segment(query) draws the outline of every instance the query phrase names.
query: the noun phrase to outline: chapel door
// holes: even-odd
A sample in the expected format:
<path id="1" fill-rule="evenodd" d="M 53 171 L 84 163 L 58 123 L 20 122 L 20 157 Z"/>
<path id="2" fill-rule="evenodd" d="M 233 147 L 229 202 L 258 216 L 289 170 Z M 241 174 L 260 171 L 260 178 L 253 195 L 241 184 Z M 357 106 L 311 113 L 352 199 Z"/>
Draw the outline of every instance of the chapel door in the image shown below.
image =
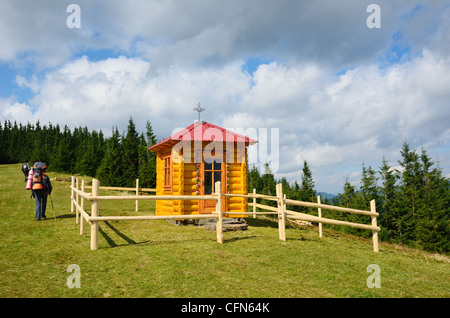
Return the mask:
<path id="1" fill-rule="evenodd" d="M 226 177 L 224 171 L 225 166 L 222 159 L 214 158 L 205 158 L 202 164 L 201 174 L 202 193 L 200 194 L 207 195 L 214 194 L 215 190 L 215 182 L 221 181 L 222 185 L 222 194 L 224 191 L 224 184 L 226 187 Z M 208 214 L 215 210 L 216 200 L 201 200 L 200 208 L 200 213 Z M 226 202 L 226 198 L 222 196 L 223 207 L 222 205 L 222 210 L 225 211 Z"/>

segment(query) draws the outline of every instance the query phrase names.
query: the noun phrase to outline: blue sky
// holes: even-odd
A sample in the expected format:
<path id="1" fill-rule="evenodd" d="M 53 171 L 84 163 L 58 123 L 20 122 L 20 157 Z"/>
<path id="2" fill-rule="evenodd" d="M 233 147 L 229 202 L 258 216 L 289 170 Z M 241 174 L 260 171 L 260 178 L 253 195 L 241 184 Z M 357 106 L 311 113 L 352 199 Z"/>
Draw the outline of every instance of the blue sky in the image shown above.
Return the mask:
<path id="1" fill-rule="evenodd" d="M 423 146 L 437 160 L 446 175 L 450 177 L 450 106 L 450 0 L 420 1 L 416 0 L 376 1 L 381 9 L 381 29 L 369 29 L 366 23 L 368 1 L 271 1 L 267 0 L 227 1 L 130 1 L 126 3 L 106 1 L 76 1 L 81 9 L 81 28 L 69 29 L 66 24 L 68 2 L 11 0 L 0 2 L 0 121 L 50 122 L 75 128 L 80 125 L 109 134 L 113 125 L 124 131 L 131 115 L 138 129 L 144 130 L 146 121 L 150 120 L 160 140 L 170 135 L 173 129 L 190 125 L 197 118 L 192 109 L 199 101 L 206 109 L 201 118 L 220 126 L 246 130 L 278 129 L 280 156 L 275 177 L 299 181 L 304 159 L 311 165 L 318 190 L 333 193 L 339 192 L 346 177 L 357 186 L 363 162 L 377 169 L 384 155 L 396 167 L 402 144 L 406 139 L 415 150 Z"/>
<path id="2" fill-rule="evenodd" d="M 17 90 L 17 86 L 14 81 L 16 74 L 16 70 L 12 69 L 8 64 L 4 63 L 3 63 L 1 64 L 0 65 L 0 80 L 2 84 L 0 87 L 0 96 L 3 97 L 9 97 L 13 92 L 14 94 L 14 90 Z"/>

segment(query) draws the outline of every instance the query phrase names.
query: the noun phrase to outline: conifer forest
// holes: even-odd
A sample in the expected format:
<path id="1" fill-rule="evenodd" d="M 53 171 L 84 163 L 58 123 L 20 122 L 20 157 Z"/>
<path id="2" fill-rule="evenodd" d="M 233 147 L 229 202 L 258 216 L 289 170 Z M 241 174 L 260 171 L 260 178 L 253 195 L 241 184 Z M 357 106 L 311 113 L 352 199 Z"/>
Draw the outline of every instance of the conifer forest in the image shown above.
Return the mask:
<path id="1" fill-rule="evenodd" d="M 369 209 L 371 200 L 376 199 L 376 209 L 379 214 L 378 224 L 381 228 L 379 235 L 380 240 L 439 253 L 448 254 L 450 250 L 450 200 L 449 179 L 444 176 L 438 162 L 434 162 L 424 149 L 412 149 L 406 140 L 400 150 L 401 158 L 398 162 L 390 162 L 385 157 L 377 168 L 362 164 L 361 179 L 358 186 L 352 185 L 348 179 L 343 180 L 342 189 L 337 196 L 330 198 L 322 198 L 321 203 L 365 210 Z M 110 137 L 105 137 L 102 131 L 90 130 L 86 127 L 79 127 L 72 130 L 58 125 L 37 123 L 24 125 L 6 121 L 0 124 L 0 164 L 29 162 L 30 166 L 37 161 L 47 162 L 50 171 L 72 174 L 79 174 L 98 178 L 104 186 L 134 186 L 137 178 L 141 187 L 156 188 L 156 155 L 146 149 L 158 141 L 150 122 L 146 121 L 146 132 L 138 132 L 131 117 L 126 131 L 120 132 L 113 126 Z M 275 185 L 280 182 L 288 199 L 316 202 L 320 189 L 315 188 L 313 173 L 308 163 L 304 161 L 298 172 L 299 182 L 290 183 L 284 178 L 276 180 L 267 163 L 261 167 L 249 166 L 248 177 L 248 188 L 250 193 L 254 187 L 257 193 L 271 195 L 275 195 Z M 369 223 L 371 217 L 357 214 L 348 214 L 331 211 L 323 211 L 322 216 L 359 223 Z M 323 225 L 327 228 L 359 236 L 369 237 L 371 232 L 348 227 Z M 317 215 L 317 209 L 302 207 L 289 207 L 288 209 Z M 271 205 L 275 202 L 268 201 L 263 204 Z"/>

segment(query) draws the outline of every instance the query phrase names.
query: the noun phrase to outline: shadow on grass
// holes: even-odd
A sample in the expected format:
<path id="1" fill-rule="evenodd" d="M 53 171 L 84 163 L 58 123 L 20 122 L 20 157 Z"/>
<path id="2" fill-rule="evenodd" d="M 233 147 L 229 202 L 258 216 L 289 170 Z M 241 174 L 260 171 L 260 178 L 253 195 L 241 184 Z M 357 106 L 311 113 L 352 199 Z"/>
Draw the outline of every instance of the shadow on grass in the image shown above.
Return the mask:
<path id="1" fill-rule="evenodd" d="M 264 227 L 277 228 L 277 230 L 279 226 L 278 223 L 278 218 L 276 217 L 267 217 L 267 216 L 263 218 L 254 218 L 250 217 L 245 219 L 249 226 L 260 227 Z M 286 228 L 294 228 L 296 227 L 286 221 Z"/>
<path id="2" fill-rule="evenodd" d="M 257 238 L 257 236 L 253 235 L 252 236 L 238 237 L 228 238 L 224 238 L 224 243 L 230 243 L 232 242 L 244 240 Z"/>
<path id="3" fill-rule="evenodd" d="M 179 240 L 159 241 L 146 240 L 141 242 L 137 242 L 130 238 L 120 231 L 110 223 L 106 221 L 102 222 L 110 228 L 113 232 L 127 242 L 122 244 L 118 244 L 99 226 L 99 232 L 104 238 L 111 247 L 117 247 L 143 244 L 148 245 L 174 244 L 187 242 L 186 241 L 186 239 Z M 200 242 L 205 240 L 199 239 L 189 239 L 187 241 L 192 242 Z"/>
<path id="4" fill-rule="evenodd" d="M 247 218 L 245 219 L 249 226 L 259 227 L 263 227 L 278 228 L 278 223 L 277 219 L 273 218 Z"/>
<path id="5" fill-rule="evenodd" d="M 99 232 L 104 238 L 107 242 L 112 248 L 136 245 L 156 245 L 179 244 L 183 244 L 187 242 L 204 242 L 204 239 L 191 239 L 169 240 L 157 240 L 159 241 L 151 240 L 146 240 L 141 242 L 137 242 L 131 239 L 115 228 L 109 224 L 108 225 L 113 231 L 128 243 L 118 244 L 99 226 Z M 103 222 L 106 223 L 108 222 Z"/>
<path id="6" fill-rule="evenodd" d="M 99 232 L 107 242 L 111 248 L 117 247 L 142 244 L 149 245 L 155 245 L 178 244 L 184 244 L 187 242 L 205 242 L 205 239 L 199 238 L 194 238 L 186 239 L 186 238 L 178 240 L 160 240 L 156 241 L 152 240 L 146 240 L 141 242 L 137 242 L 130 238 L 120 231 L 115 227 L 105 220 L 103 223 L 110 228 L 113 232 L 127 242 L 123 244 L 118 244 L 99 226 Z M 242 237 L 225 238 L 223 243 L 229 243 L 243 240 L 252 239 L 256 238 L 258 236 L 252 235 L 248 236 Z"/>
<path id="7" fill-rule="evenodd" d="M 74 218 L 76 217 L 76 216 L 74 212 L 73 214 L 69 214 L 59 215 L 56 216 L 57 219 Z"/>
<path id="8" fill-rule="evenodd" d="M 126 235 L 107 221 L 102 222 L 116 234 L 121 238 L 127 242 L 123 244 L 117 244 L 112 237 L 105 232 L 100 226 L 99 231 L 102 236 L 106 240 L 110 247 L 116 247 L 142 244 L 153 245 L 175 244 L 190 242 L 201 242 L 205 239 L 193 239 L 169 240 L 155 241 L 150 240 L 146 240 L 141 242 L 137 242 Z M 258 227 L 266 227 L 276 229 L 278 229 L 278 222 L 277 218 L 246 218 L 246 222 L 247 222 L 249 226 Z M 224 237 L 224 243 L 230 243 L 243 240 L 254 239 L 258 237 L 254 235 L 250 235 L 248 236 L 244 236 L 228 238 Z M 299 240 L 304 241 L 309 239 L 301 237 L 298 237 L 289 239 L 295 240 Z M 285 228 L 295 228 L 287 223 Z M 66 215 L 63 217 L 74 217 L 74 215 Z"/>
<path id="9" fill-rule="evenodd" d="M 137 244 L 139 244 L 121 232 L 107 221 L 102 222 L 107 226 L 116 234 L 127 242 L 128 243 L 124 245 Z M 119 246 L 119 245 L 115 243 L 113 239 L 107 234 L 103 231 L 101 227 L 99 227 L 99 231 L 111 247 L 115 247 Z M 139 243 L 140 244 L 144 242 Z"/>

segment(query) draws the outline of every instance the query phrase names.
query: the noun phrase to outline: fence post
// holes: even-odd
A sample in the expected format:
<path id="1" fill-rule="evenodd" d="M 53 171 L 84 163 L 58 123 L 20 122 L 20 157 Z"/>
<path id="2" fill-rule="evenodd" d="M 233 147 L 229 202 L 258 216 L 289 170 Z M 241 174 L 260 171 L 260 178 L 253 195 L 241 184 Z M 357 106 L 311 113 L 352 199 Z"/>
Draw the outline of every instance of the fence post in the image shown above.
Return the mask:
<path id="1" fill-rule="evenodd" d="M 373 237 L 373 246 L 374 252 L 379 252 L 378 239 L 378 231 L 372 231 Z M 376 204 L 375 200 L 371 200 L 370 203 L 371 212 L 376 213 Z M 373 215 L 371 216 L 372 222 L 372 226 L 377 226 L 377 217 Z"/>
<path id="2" fill-rule="evenodd" d="M 79 196 L 78 191 L 75 195 L 75 200 L 76 204 L 75 206 L 76 220 L 76 224 L 80 223 L 79 222 L 79 211 L 78 207 L 79 201 Z M 75 181 L 75 185 L 77 190 L 79 190 L 79 178 L 77 177 Z"/>
<path id="3" fill-rule="evenodd" d="M 71 213 L 75 212 L 74 211 L 74 192 L 75 180 L 73 176 L 71 176 Z"/>
<path id="4" fill-rule="evenodd" d="M 83 234 L 84 234 L 84 218 L 82 212 L 80 212 L 80 235 Z M 81 180 L 81 190 L 84 194 L 85 191 L 85 179 Z M 84 197 L 81 197 L 81 208 L 84 212 Z"/>
<path id="5" fill-rule="evenodd" d="M 281 184 L 277 184 L 276 189 L 277 198 L 278 212 L 279 233 L 279 239 L 285 241 L 286 241 L 285 226 L 285 216 L 284 201 L 283 197 L 282 186 Z"/>
<path id="6" fill-rule="evenodd" d="M 139 179 L 136 179 L 136 196 L 140 195 L 139 194 Z M 136 200 L 135 203 L 135 210 L 137 213 L 138 209 L 138 207 L 139 203 L 138 205 L 139 200 Z"/>
<path id="7" fill-rule="evenodd" d="M 98 230 L 99 228 L 98 221 L 92 221 L 91 228 L 91 250 L 97 250 L 98 248 Z M 98 200 L 93 200 L 91 204 L 91 213 L 92 217 L 98 217 L 99 213 L 99 204 Z M 97 179 L 93 179 L 92 182 L 92 195 L 94 196 L 98 196 L 99 194 L 99 182 Z"/>
<path id="8" fill-rule="evenodd" d="M 253 214 L 254 212 L 253 217 L 254 218 L 256 218 L 256 190 L 254 187 L 253 192 Z"/>
<path id="9" fill-rule="evenodd" d="M 216 213 L 218 213 L 218 217 L 216 225 L 217 241 L 218 243 L 222 244 L 223 242 L 223 224 L 222 205 L 221 184 L 221 182 L 219 181 L 215 183 L 215 192 L 217 196 L 216 209 Z"/>
<path id="10" fill-rule="evenodd" d="M 319 223 L 319 237 L 322 237 L 322 223 Z M 320 207 L 318 209 L 318 217 L 321 218 L 322 216 L 322 211 Z M 317 198 L 318 205 L 319 204 L 321 204 L 321 199 L 320 194 Z"/>

